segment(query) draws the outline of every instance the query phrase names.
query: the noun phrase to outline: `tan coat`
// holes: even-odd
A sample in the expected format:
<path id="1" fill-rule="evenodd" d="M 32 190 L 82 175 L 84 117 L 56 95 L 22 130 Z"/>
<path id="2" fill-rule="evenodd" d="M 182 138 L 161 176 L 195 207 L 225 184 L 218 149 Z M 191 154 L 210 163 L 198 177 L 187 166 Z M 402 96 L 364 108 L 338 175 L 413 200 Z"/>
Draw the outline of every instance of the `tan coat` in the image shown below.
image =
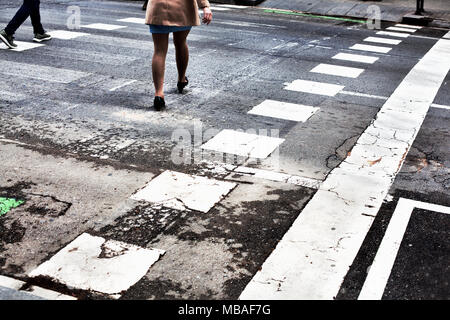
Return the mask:
<path id="1" fill-rule="evenodd" d="M 148 24 L 175 26 L 196 26 L 200 25 L 200 20 L 198 12 L 198 8 L 210 7 L 209 0 L 149 0 L 147 7 L 145 23 Z"/>

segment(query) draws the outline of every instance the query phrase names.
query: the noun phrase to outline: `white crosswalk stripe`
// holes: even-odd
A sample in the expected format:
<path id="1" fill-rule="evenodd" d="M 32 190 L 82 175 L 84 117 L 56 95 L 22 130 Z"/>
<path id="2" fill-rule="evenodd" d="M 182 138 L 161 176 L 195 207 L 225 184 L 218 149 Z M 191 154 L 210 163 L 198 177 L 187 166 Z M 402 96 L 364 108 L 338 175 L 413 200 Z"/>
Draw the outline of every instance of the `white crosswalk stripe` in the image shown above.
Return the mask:
<path id="1" fill-rule="evenodd" d="M 90 35 L 88 33 L 76 32 L 72 31 L 60 30 L 57 30 L 48 32 L 54 39 L 70 40 L 78 38 L 79 37 L 86 36 Z"/>
<path id="2" fill-rule="evenodd" d="M 346 86 L 318 82 L 298 79 L 287 85 L 284 89 L 294 91 L 322 95 L 330 96 L 334 96 L 342 90 Z"/>
<path id="3" fill-rule="evenodd" d="M 406 32 L 410 32 L 412 33 L 416 31 L 417 30 L 409 28 L 393 27 L 389 27 L 385 29 L 388 30 L 397 31 Z"/>
<path id="4" fill-rule="evenodd" d="M 391 39 L 376 37 L 368 37 L 364 39 L 364 41 L 371 42 L 387 44 L 397 45 L 401 43 L 402 42 L 401 40 Z"/>
<path id="5" fill-rule="evenodd" d="M 349 67 L 340 66 L 327 64 L 319 64 L 319 65 L 312 69 L 311 72 L 337 76 L 353 78 L 357 78 L 364 70 L 359 68 Z"/>
<path id="6" fill-rule="evenodd" d="M 3 42 L 0 42 L 0 49 L 16 51 L 17 52 L 21 52 L 37 48 L 45 46 L 44 44 L 30 42 L 16 41 L 15 42 L 18 48 L 10 49 L 5 45 L 4 46 Z"/>
<path id="7" fill-rule="evenodd" d="M 82 28 L 86 28 L 93 29 L 110 31 L 126 28 L 126 26 L 116 25 L 107 24 L 99 23 L 92 23 L 94 24 L 84 25 L 83 24 Z"/>
<path id="8" fill-rule="evenodd" d="M 334 58 L 332 59 L 344 60 L 349 61 L 362 63 L 371 64 L 375 63 L 379 58 L 377 57 L 361 55 L 344 53 L 339 53 L 331 58 Z"/>
<path id="9" fill-rule="evenodd" d="M 220 152 L 226 154 L 230 154 L 253 158 L 258 158 L 265 159 L 285 140 L 280 138 L 261 135 L 231 130 L 226 129 L 222 131 L 202 146 L 203 149 Z"/>
<path id="10" fill-rule="evenodd" d="M 131 17 L 129 18 L 125 18 L 119 19 L 116 21 L 123 22 L 138 24 L 145 24 L 145 19 L 143 18 L 139 18 Z"/>
<path id="11" fill-rule="evenodd" d="M 417 29 L 421 29 L 423 28 L 422 26 L 418 26 L 403 24 L 397 24 L 394 26 L 398 27 L 407 28 Z"/>
<path id="12" fill-rule="evenodd" d="M 350 49 L 364 51 L 380 53 L 386 53 L 390 52 L 392 48 L 377 46 L 360 44 L 356 44 L 351 47 L 350 48 Z"/>
<path id="13" fill-rule="evenodd" d="M 388 36 L 397 37 L 406 38 L 410 36 L 410 34 L 404 33 L 395 32 L 385 31 L 380 31 L 375 34 L 379 35 Z"/>
<path id="14" fill-rule="evenodd" d="M 302 122 L 306 121 L 319 110 L 319 108 L 308 106 L 289 103 L 277 101 L 270 100 L 266 100 L 253 108 L 247 113 L 251 114 L 282 119 Z"/>

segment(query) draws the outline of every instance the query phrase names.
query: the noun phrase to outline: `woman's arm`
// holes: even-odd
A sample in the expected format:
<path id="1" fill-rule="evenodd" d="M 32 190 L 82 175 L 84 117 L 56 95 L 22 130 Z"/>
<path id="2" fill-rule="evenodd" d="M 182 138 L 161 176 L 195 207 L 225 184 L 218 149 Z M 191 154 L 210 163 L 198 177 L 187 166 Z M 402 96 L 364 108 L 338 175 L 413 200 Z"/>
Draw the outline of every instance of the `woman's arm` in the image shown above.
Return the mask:
<path id="1" fill-rule="evenodd" d="M 212 20 L 212 13 L 210 8 L 210 4 L 208 0 L 196 0 L 199 7 L 203 9 L 203 17 L 202 22 L 208 25 L 209 25 Z"/>

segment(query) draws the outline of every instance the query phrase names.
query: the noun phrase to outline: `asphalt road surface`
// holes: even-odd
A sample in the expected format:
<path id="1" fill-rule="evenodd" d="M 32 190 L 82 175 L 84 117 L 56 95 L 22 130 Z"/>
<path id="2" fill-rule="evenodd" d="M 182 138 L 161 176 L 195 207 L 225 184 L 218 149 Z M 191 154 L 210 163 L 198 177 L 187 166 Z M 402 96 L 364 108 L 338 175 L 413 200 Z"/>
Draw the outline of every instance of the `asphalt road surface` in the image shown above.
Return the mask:
<path id="1" fill-rule="evenodd" d="M 169 46 L 165 83 L 167 109 L 159 113 L 152 109 L 153 89 L 151 74 L 152 41 L 139 2 L 43 0 L 41 5 L 42 22 L 54 39 L 37 45 L 32 42 L 32 27 L 28 20 L 16 33 L 17 50 L 0 46 L 0 283 L 4 299 L 22 292 L 49 299 L 382 299 L 449 299 L 450 161 L 450 47 L 449 30 L 382 24 L 380 30 L 368 28 L 365 22 L 304 16 L 250 7 L 213 5 L 214 23 L 193 28 L 189 37 L 190 57 L 188 76 L 190 83 L 183 94 L 176 93 L 177 76 L 173 45 Z M 17 9 L 13 0 L 0 4 L 0 25 L 5 25 Z"/>

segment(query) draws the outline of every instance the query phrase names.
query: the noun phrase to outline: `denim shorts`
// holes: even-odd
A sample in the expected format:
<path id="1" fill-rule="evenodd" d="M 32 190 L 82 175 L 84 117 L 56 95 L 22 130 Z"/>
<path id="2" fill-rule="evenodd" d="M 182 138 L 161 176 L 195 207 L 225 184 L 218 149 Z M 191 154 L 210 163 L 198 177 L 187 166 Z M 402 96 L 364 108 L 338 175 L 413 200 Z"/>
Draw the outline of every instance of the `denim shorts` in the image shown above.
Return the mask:
<path id="1" fill-rule="evenodd" d="M 154 25 L 152 24 L 148 27 L 150 27 L 150 33 L 163 34 L 165 34 L 173 32 L 186 31 L 191 30 L 192 26 L 172 26 L 158 25 Z"/>

